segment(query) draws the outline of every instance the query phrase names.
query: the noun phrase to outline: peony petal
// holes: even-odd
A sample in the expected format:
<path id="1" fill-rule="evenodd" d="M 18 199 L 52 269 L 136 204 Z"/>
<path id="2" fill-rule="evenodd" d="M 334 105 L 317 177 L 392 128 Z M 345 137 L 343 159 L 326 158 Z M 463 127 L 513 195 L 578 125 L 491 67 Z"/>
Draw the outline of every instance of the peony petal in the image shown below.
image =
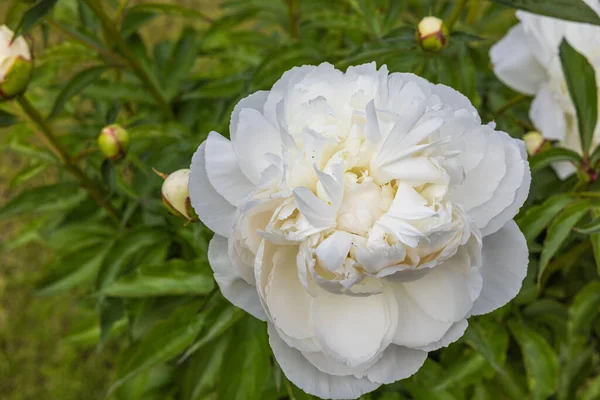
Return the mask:
<path id="1" fill-rule="evenodd" d="M 386 183 L 393 179 L 397 179 L 405 182 L 413 186 L 419 186 L 428 183 L 445 183 L 446 175 L 426 157 L 412 157 L 378 168 L 374 171 L 376 182 L 380 184 Z"/>
<path id="2" fill-rule="evenodd" d="M 340 268 L 348 255 L 352 244 L 352 235 L 344 231 L 336 230 L 333 234 L 320 243 L 315 252 L 318 260 L 321 265 L 330 271 L 334 272 Z"/>
<path id="3" fill-rule="evenodd" d="M 266 320 L 266 315 L 260 301 L 256 288 L 250 285 L 238 275 L 229 258 L 228 253 L 228 245 L 226 237 L 215 235 L 209 243 L 208 258 L 210 265 L 214 272 L 214 277 L 224 297 L 228 299 L 231 303 L 249 313 L 260 320 Z"/>
<path id="4" fill-rule="evenodd" d="M 558 101 L 553 96 L 557 96 L 551 92 L 549 88 L 542 86 L 533 101 L 529 112 L 530 118 L 534 125 L 542 134 L 546 139 L 553 140 L 564 140 L 566 136 L 566 123 L 563 109 Z"/>
<path id="5" fill-rule="evenodd" d="M 302 354 L 306 359 L 320 371 L 328 375 L 343 376 L 353 375 L 358 378 L 366 376 L 366 368 L 361 367 L 350 367 L 344 364 L 320 351 L 308 352 L 310 351 L 303 351 Z"/>
<path id="6" fill-rule="evenodd" d="M 530 95 L 535 95 L 547 77 L 545 69 L 538 61 L 528 45 L 527 38 L 523 24 L 518 24 L 509 31 L 506 36 L 491 48 L 490 55 L 494 71 L 500 80 L 508 86 L 519 92 Z"/>
<path id="7" fill-rule="evenodd" d="M 350 367 L 355 367 L 368 362 L 379 355 L 382 350 L 389 344 L 397 323 L 397 310 L 396 301 L 391 291 L 373 295 L 357 297 L 353 296 L 334 294 L 322 289 L 317 289 L 315 299 L 313 303 L 313 320 L 318 342 L 326 353 Z"/>
<path id="8" fill-rule="evenodd" d="M 481 232 L 482 236 L 486 236 L 496 232 L 504 226 L 506 222 L 512 220 L 524 203 L 529 193 L 531 181 L 531 174 L 527 158 L 524 142 L 512 139 L 508 134 L 501 132 L 507 150 L 507 173 L 501 182 L 492 199 L 480 207 L 480 209 L 494 216 L 486 225 L 481 228 Z"/>
<path id="9" fill-rule="evenodd" d="M 232 142 L 237 135 L 240 114 L 243 109 L 253 109 L 258 111 L 262 113 L 265 103 L 270 92 L 268 91 L 257 91 L 244 98 L 237 103 L 232 112 L 230 122 L 230 137 Z"/>
<path id="10" fill-rule="evenodd" d="M 306 218 L 310 224 L 317 228 L 325 228 L 335 226 L 336 213 L 334 208 L 321 200 L 309 189 L 305 187 L 299 187 L 294 190 L 294 198 L 298 209 Z"/>
<path id="11" fill-rule="evenodd" d="M 259 183 L 262 172 L 271 164 L 265 155 L 269 154 L 280 155 L 282 150 L 282 140 L 278 131 L 259 111 L 249 108 L 244 108 L 239 113 L 236 136 L 232 138 L 233 146 L 242 172 L 255 184 Z"/>
<path id="12" fill-rule="evenodd" d="M 401 284 L 394 284 L 393 288 L 398 304 L 398 325 L 392 342 L 397 345 L 415 348 L 425 346 L 436 342 L 442 338 L 453 324 L 452 322 L 443 322 L 435 319 L 424 312 Z"/>
<path id="13" fill-rule="evenodd" d="M 452 105 L 455 111 L 460 110 L 466 110 L 475 120 L 478 124 L 482 123 L 478 112 L 466 96 L 450 87 L 443 84 L 437 84 L 433 86 L 433 93 L 439 96 L 442 102 L 447 105 Z"/>
<path id="14" fill-rule="evenodd" d="M 417 280 L 403 283 L 404 288 L 421 309 L 430 316 L 442 322 L 455 322 L 464 318 L 472 308 L 475 295 L 481 288 L 472 288 L 473 284 L 477 284 L 479 273 L 476 268 L 471 268 L 468 255 L 463 251 L 459 251 L 456 255 L 433 268 L 429 273 Z"/>
<path id="15" fill-rule="evenodd" d="M 477 130 L 468 132 L 465 140 L 469 142 L 474 133 L 487 133 L 487 149 L 484 156 L 477 167 L 471 169 L 467 174 L 462 185 L 452 190 L 449 197 L 454 202 L 461 205 L 480 230 L 483 236 L 493 233 L 502 227 L 506 222 L 514 217 L 524 202 L 529 192 L 531 177 L 523 142 L 512 138 L 504 132 L 492 130 L 484 127 L 484 131 Z M 503 153 L 505 160 L 499 160 L 498 156 Z M 490 177 L 489 171 L 495 171 Z M 469 157 L 466 154 L 460 157 Z M 504 151 L 498 151 L 500 147 Z M 500 177 L 500 182 L 496 179 Z"/>
<path id="16" fill-rule="evenodd" d="M 439 340 L 430 344 L 418 348 L 426 352 L 438 350 L 443 347 L 446 347 L 455 342 L 463 336 L 468 326 L 468 323 L 466 319 L 462 319 L 451 326 L 443 337 Z"/>
<path id="17" fill-rule="evenodd" d="M 325 399 L 356 399 L 366 393 L 373 391 L 382 384 L 373 382 L 366 378 L 357 378 L 353 376 L 335 376 L 324 373 L 320 371 L 312 364 L 298 351 L 290 347 L 281 339 L 273 326 L 269 324 L 269 341 L 275 357 L 278 363 L 288 379 L 301 389 L 307 393 Z"/>
<path id="18" fill-rule="evenodd" d="M 273 256 L 273 270 L 270 275 L 268 284 L 266 288 L 266 297 L 268 308 L 274 324 L 288 336 L 298 339 L 306 339 L 314 336 L 312 324 L 311 310 L 313 299 L 306 291 L 299 280 L 296 266 L 296 257 L 299 249 L 295 246 L 279 246 Z"/>
<path id="19" fill-rule="evenodd" d="M 501 229 L 495 233 L 484 238 L 483 243 L 483 265 L 480 270 L 483 277 L 483 287 L 479 297 L 475 302 L 470 314 L 477 315 L 488 313 L 504 305 L 518 294 L 523 280 L 526 276 L 528 263 L 528 251 L 525 239 L 515 222 L 511 220 Z"/>
<path id="20" fill-rule="evenodd" d="M 387 164 L 391 160 L 395 158 L 399 149 L 402 149 L 401 145 L 402 141 L 423 115 L 426 105 L 422 98 L 411 99 L 403 106 L 402 112 L 388 136 L 384 139 L 378 154 L 374 160 L 374 164 L 378 166 Z M 415 84 L 409 82 L 405 91 L 409 91 Z"/>
<path id="21" fill-rule="evenodd" d="M 367 121 L 365 132 L 365 138 L 367 142 L 371 146 L 377 146 L 381 142 L 382 138 L 381 132 L 379 126 L 377 114 L 375 107 L 374 100 L 371 100 L 367 105 L 366 109 L 366 113 Z"/>
<path id="22" fill-rule="evenodd" d="M 386 384 L 392 383 L 396 381 L 410 377 L 420 369 L 427 357 L 428 352 L 394 345 L 392 345 L 387 348 L 379 361 L 367 371 L 367 376 L 369 380 Z"/>
<path id="23" fill-rule="evenodd" d="M 467 213 L 471 210 L 490 200 L 494 195 L 501 181 L 506 174 L 507 169 L 504 142 L 501 136 L 496 134 L 490 127 L 482 126 L 480 129 L 469 131 L 465 137 L 467 144 L 467 152 L 461 154 L 461 158 L 464 158 L 468 160 L 472 157 L 470 151 L 470 146 L 477 143 L 478 139 L 485 138 L 485 147 L 481 153 L 483 156 L 478 164 L 469 169 L 461 185 L 452 190 L 449 197 L 455 203 L 460 204 Z M 487 215 L 483 214 L 480 219 L 476 219 L 476 224 L 480 227 L 484 226 L 489 220 Z M 490 171 L 495 171 L 491 175 Z"/>
<path id="24" fill-rule="evenodd" d="M 233 217 L 236 210 L 234 206 L 227 202 L 227 200 L 220 195 L 211 184 L 208 177 L 206 169 L 205 150 L 206 140 L 199 147 L 193 156 L 191 166 L 191 171 L 189 179 L 189 191 L 191 203 L 196 213 L 202 222 L 209 228 L 218 234 L 225 237 L 229 237 L 232 229 Z"/>
<path id="25" fill-rule="evenodd" d="M 250 181 L 242 172 L 239 165 L 231 142 L 216 132 L 209 133 L 206 143 L 206 149 L 205 153 L 207 174 L 210 182 L 217 192 L 235 206 L 239 207 L 255 187 Z"/>

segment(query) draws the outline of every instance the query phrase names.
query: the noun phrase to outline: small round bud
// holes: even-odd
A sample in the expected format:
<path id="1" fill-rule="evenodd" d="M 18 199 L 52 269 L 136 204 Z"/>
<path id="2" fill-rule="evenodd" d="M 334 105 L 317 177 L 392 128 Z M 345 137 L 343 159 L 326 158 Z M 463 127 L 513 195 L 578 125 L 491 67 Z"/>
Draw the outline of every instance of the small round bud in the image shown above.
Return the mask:
<path id="1" fill-rule="evenodd" d="M 441 19 L 431 16 L 422 19 L 417 28 L 417 39 L 422 48 L 429 51 L 438 51 L 447 46 L 449 33 L 447 28 Z"/>
<path id="2" fill-rule="evenodd" d="M 3 25 L 0 28 L 0 100 L 7 100 L 23 93 L 26 89 L 31 79 L 33 68 L 33 62 L 29 46 L 25 39 L 21 36 L 14 38 L 14 34 L 7 26 Z"/>
<path id="3" fill-rule="evenodd" d="M 108 158 L 115 161 L 121 159 L 126 155 L 129 145 L 129 136 L 126 130 L 119 125 L 113 124 L 103 128 L 99 137 L 98 138 L 98 144 L 103 154 Z"/>
<path id="4" fill-rule="evenodd" d="M 189 196 L 189 192 L 188 185 L 189 181 L 190 169 L 180 169 L 167 176 L 162 186 L 162 198 L 165 205 L 172 214 L 179 216 L 190 222 L 198 221 L 198 217 L 193 209 Z"/>
<path id="5" fill-rule="evenodd" d="M 537 131 L 531 131 L 524 135 L 523 138 L 526 147 L 527 153 L 531 156 L 538 154 L 542 149 L 546 141 L 544 137 Z"/>

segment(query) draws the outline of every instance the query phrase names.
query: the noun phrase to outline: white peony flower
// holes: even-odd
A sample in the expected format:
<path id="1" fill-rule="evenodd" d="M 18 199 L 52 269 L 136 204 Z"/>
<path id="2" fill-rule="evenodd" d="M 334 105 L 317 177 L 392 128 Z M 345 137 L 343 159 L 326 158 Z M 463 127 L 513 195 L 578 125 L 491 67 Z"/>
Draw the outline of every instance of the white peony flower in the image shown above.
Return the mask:
<path id="1" fill-rule="evenodd" d="M 524 144 L 482 122 L 468 99 L 445 85 L 435 85 L 410 73 L 392 73 L 372 63 L 350 68 L 344 73 L 327 64 L 299 67 L 286 72 L 271 90 L 254 93 L 235 106 L 231 119 L 229 140 L 213 131 L 193 156 L 189 189 L 192 204 L 201 220 L 216 233 L 210 244 L 208 257 L 223 294 L 234 304 L 268 323 L 271 348 L 286 376 L 304 391 L 324 398 L 353 399 L 382 385 L 411 376 L 421 367 L 428 353 L 455 341 L 465 332 L 468 316 L 487 313 L 509 302 L 518 292 L 526 272 L 528 254 L 525 239 L 512 219 L 528 195 L 530 176 Z"/>
<path id="2" fill-rule="evenodd" d="M 494 70 L 499 79 L 513 89 L 524 94 L 535 96 L 530 109 L 530 118 L 537 129 L 549 140 L 557 140 L 560 146 L 582 153 L 575 111 L 562 70 L 559 54 L 559 47 L 562 40 L 566 39 L 577 51 L 586 56 L 596 71 L 596 79 L 600 83 L 600 27 L 588 24 L 571 22 L 519 11 L 517 13 L 520 23 L 511 29 L 504 38 L 491 48 L 490 55 Z M 563 179 L 575 172 L 575 168 L 569 162 L 561 162 L 554 165 L 558 175 Z M 594 11 L 600 15 L 600 3 L 596 0 L 584 0 Z M 600 123 L 594 133 L 592 147 L 600 145 Z"/>

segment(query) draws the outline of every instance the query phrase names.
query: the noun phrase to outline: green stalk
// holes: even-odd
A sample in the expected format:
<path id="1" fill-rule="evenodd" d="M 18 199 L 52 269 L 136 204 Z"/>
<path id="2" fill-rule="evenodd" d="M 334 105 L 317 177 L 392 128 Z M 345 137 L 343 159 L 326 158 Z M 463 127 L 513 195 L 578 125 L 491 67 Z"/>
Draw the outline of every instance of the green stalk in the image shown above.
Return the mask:
<path id="1" fill-rule="evenodd" d="M 457 0 L 456 5 L 452 13 L 448 19 L 446 24 L 449 31 L 453 31 L 452 30 L 455 24 L 458 20 L 466 4 L 466 0 Z"/>
<path id="2" fill-rule="evenodd" d="M 176 118 L 157 83 L 146 71 L 137 59 L 136 55 L 131 51 L 116 28 L 116 23 L 111 20 L 104 10 L 100 2 L 96 0 L 83 0 L 96 15 L 100 20 L 107 39 L 111 41 L 117 48 L 125 59 L 133 71 L 149 90 L 158 105 L 162 110 L 166 118 L 172 120 Z"/>
<path id="3" fill-rule="evenodd" d="M 16 98 L 17 101 L 28 116 L 40 130 L 49 148 L 54 152 L 65 167 L 81 184 L 82 186 L 98 204 L 106 210 L 110 218 L 116 223 L 120 224 L 120 218 L 117 211 L 108 201 L 102 189 L 79 168 L 67 152 L 58 141 L 56 136 L 51 127 L 35 107 L 23 95 Z"/>
<path id="4" fill-rule="evenodd" d="M 299 39 L 299 25 L 298 4 L 297 0 L 288 0 L 288 13 L 290 28 L 290 35 L 295 39 Z"/>
<path id="5" fill-rule="evenodd" d="M 481 4 L 481 0 L 471 0 L 469 6 L 469 8 L 467 16 L 467 24 L 470 25 L 476 24 L 475 23 L 479 14 Z"/>

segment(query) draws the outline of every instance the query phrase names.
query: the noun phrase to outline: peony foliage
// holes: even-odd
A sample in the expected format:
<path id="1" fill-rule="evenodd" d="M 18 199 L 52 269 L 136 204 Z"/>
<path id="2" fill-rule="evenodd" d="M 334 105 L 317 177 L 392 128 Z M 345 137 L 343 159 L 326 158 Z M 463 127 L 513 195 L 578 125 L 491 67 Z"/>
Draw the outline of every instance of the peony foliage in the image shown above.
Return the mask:
<path id="1" fill-rule="evenodd" d="M 2 253 L 26 245 L 52 253 L 38 296 L 72 293 L 82 299 L 74 305 L 90 315 L 62 338 L 84 353 L 118 347 L 120 353 L 104 395 L 115 400 L 169 400 L 442 399 L 599 399 L 600 255 L 598 92 L 600 41 L 600 3 L 595 0 L 463 0 L 436 2 L 417 0 L 224 0 L 218 1 L 12 0 L 0 5 L 0 141 L 3 153 L 24 161 L 13 174 L 8 197 L 0 202 L 0 219 L 16 223 L 20 230 L 0 246 Z"/>

